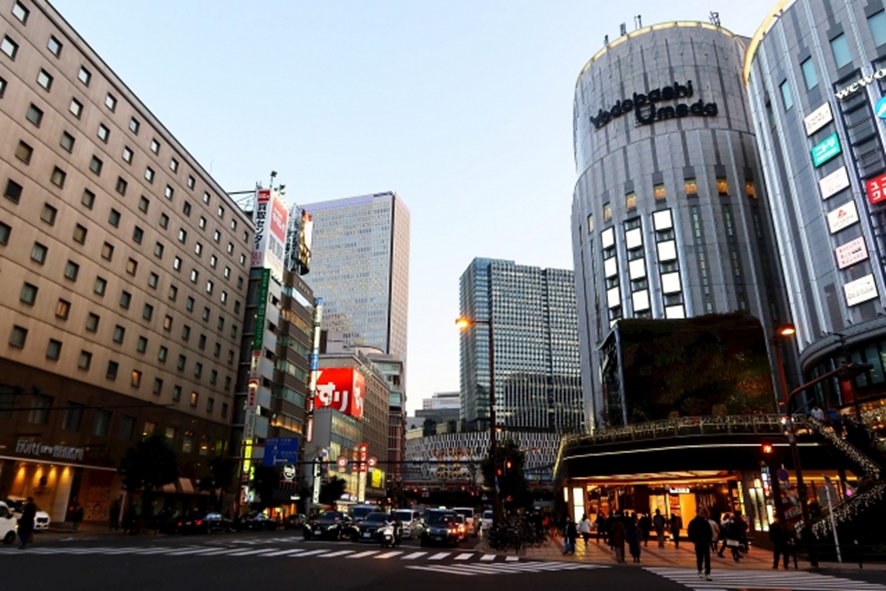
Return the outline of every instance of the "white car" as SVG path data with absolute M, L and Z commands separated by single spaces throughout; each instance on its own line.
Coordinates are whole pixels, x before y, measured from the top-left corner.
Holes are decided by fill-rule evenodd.
M 479 532 L 476 527 L 475 512 L 473 508 L 463 507 L 454 507 L 452 510 L 458 514 L 464 516 L 465 520 L 465 524 L 467 531 L 467 535 L 476 536 Z
M 13 543 L 16 538 L 16 525 L 17 521 L 12 512 L 6 503 L 0 501 L 0 539 L 3 543 L 8 545 Z
M 481 520 L 481 530 L 485 532 L 489 530 L 492 526 L 493 520 L 493 512 L 490 510 L 485 510 L 482 515 Z
M 421 518 L 421 512 L 407 509 L 399 509 L 392 513 L 402 522 L 402 535 L 404 539 L 420 538 L 422 529 Z
M 38 508 L 35 514 L 34 527 L 34 531 L 48 531 L 51 521 L 48 513 Z M 20 518 L 22 513 L 22 508 L 26 500 L 22 498 L 9 498 L 5 503 L 10 511 L 13 513 L 16 519 Z

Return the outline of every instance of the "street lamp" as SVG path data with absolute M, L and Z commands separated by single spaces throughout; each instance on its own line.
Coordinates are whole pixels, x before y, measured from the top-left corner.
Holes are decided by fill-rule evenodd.
M 494 355 L 493 325 L 492 320 L 477 320 L 465 317 L 461 317 L 456 320 L 456 325 L 463 331 L 468 329 L 473 325 L 484 325 L 489 327 L 489 409 L 490 431 L 490 454 L 492 462 L 493 473 L 495 477 L 497 468 L 497 430 L 495 408 L 495 388 Z M 497 525 L 503 517 L 497 480 L 496 476 L 493 486 L 492 498 L 493 512 L 493 526 Z
M 781 391 L 781 402 L 777 402 L 777 407 L 784 405 L 783 411 L 788 414 L 789 410 L 787 404 L 789 395 L 781 350 L 781 345 L 787 338 L 792 337 L 796 334 L 796 327 L 792 324 L 785 324 L 778 329 L 775 334 L 770 340 L 776 355 L 776 361 L 779 378 Z

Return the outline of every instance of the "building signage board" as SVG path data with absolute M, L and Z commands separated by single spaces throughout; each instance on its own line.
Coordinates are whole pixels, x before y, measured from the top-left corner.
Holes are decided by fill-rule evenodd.
M 826 102 L 810 114 L 804 120 L 807 136 L 811 135 L 832 121 L 833 117 L 829 102 Z
M 886 119 L 886 97 L 879 99 L 874 108 L 876 116 L 881 119 Z
M 839 99 L 844 100 L 856 92 L 877 80 L 886 78 L 886 68 L 881 68 L 870 75 L 864 76 L 835 93 L 836 97 Z
M 299 438 L 296 437 L 276 438 L 266 438 L 265 443 L 263 465 L 268 466 L 274 466 L 279 464 L 292 463 L 297 463 L 299 450 Z
M 631 98 L 625 97 L 606 109 L 600 108 L 596 116 L 588 117 L 597 131 L 613 120 L 634 111 L 636 125 L 644 125 L 660 121 L 691 116 L 706 117 L 716 117 L 718 113 L 718 104 L 700 99 L 690 104 L 689 100 L 694 97 L 694 88 L 691 80 L 687 80 L 685 86 L 675 81 L 673 85 L 665 86 L 642 93 L 633 93 Z M 687 102 L 674 105 L 656 106 L 662 102 L 678 101 L 684 98 Z
M 256 314 L 255 315 L 255 326 L 252 347 L 252 351 L 261 351 L 263 348 L 263 342 L 265 330 L 270 275 L 270 269 L 263 269 L 261 275 Z
M 847 169 L 844 165 L 841 168 L 826 176 L 819 181 L 820 188 L 823 200 L 826 200 L 844 189 L 850 186 L 850 182 Z
M 355 418 L 363 419 L 363 407 L 365 392 L 365 378 L 361 372 L 353 368 L 324 368 L 318 371 L 314 408 L 330 407 Z
M 877 204 L 886 200 L 886 174 L 882 174 L 866 182 L 866 188 L 868 197 L 871 204 Z
M 834 234 L 845 228 L 850 226 L 859 221 L 857 210 L 854 201 L 849 201 L 827 214 L 828 222 L 831 234 Z
M 878 293 L 875 281 L 873 275 L 869 274 L 857 280 L 848 283 L 844 285 L 844 290 L 846 301 L 848 306 L 853 306 L 878 297 Z
M 859 237 L 836 248 L 835 251 L 838 268 L 843 269 L 868 258 L 868 253 L 865 242 L 863 237 Z
M 15 452 L 18 455 L 31 456 L 38 458 L 73 461 L 78 461 L 82 462 L 84 458 L 84 448 L 45 444 L 21 439 L 16 441 Z
M 279 192 L 268 189 L 259 189 L 256 194 L 253 216 L 255 227 L 251 267 L 261 267 L 270 269 L 273 277 L 278 281 L 282 282 L 288 221 L 288 212 L 285 204 Z
M 842 152 L 840 141 L 836 132 L 812 148 L 811 153 L 814 166 L 818 167 L 831 160 Z

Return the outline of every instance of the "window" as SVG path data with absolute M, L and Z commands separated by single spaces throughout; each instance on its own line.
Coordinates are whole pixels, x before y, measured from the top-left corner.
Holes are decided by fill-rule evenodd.
M 91 78 L 91 72 L 84 67 L 81 66 L 78 74 L 78 78 L 85 86 L 89 85 Z
M 183 229 L 180 229 L 178 233 L 178 239 L 182 244 L 186 243 L 187 237 L 187 231 Z
M 81 349 L 80 355 L 78 361 L 78 368 L 83 370 L 87 370 L 91 367 L 92 353 Z
M 105 102 L 105 106 L 113 112 L 116 108 L 117 103 L 117 99 L 113 95 L 109 93 L 106 97 Z
M 75 138 L 71 134 L 67 132 L 63 132 L 60 142 L 60 146 L 65 150 L 70 153 L 72 150 L 75 142 Z
M 142 228 L 135 226 L 133 232 L 132 240 L 140 245 L 143 239 L 144 233 Z
M 124 291 L 121 294 L 120 302 L 120 306 L 125 309 L 129 309 L 130 307 L 132 297 L 130 292 Z
M 199 337 L 198 342 L 198 346 L 201 350 L 205 348 L 207 340 L 207 338 L 205 334 L 201 334 Z
M 172 326 L 173 322 L 173 320 L 171 316 L 167 315 L 164 319 L 163 328 L 166 330 L 170 330 Z
M 78 119 L 82 116 L 83 106 L 76 98 L 72 98 L 69 108 L 70 113 L 74 115 Z
M 14 181 L 10 179 L 8 180 L 4 195 L 6 197 L 15 203 L 19 202 L 23 189 L 21 185 Z
M 119 439 L 128 441 L 131 440 L 135 431 L 136 420 L 135 417 L 128 416 L 124 416 L 121 421 L 120 426 Z
M 180 271 L 182 263 L 182 259 L 179 257 L 177 255 L 174 259 L 173 266 L 174 270 L 179 271 Z
M 851 63 L 851 55 L 849 45 L 845 35 L 841 33 L 840 35 L 830 40 L 831 49 L 838 69 L 850 63 Z
M 234 311 L 235 313 L 239 313 L 240 311 L 241 305 L 240 301 L 235 300 L 234 307 Z
M 170 162 L 170 168 L 173 172 L 177 172 L 178 170 L 179 165 L 178 161 L 174 158 L 172 158 Z
M 603 217 L 604 223 L 610 222 L 612 218 L 612 214 L 611 203 L 608 202 L 603 204 Z
M 51 396 L 34 393 L 32 400 L 32 408 L 29 413 L 28 422 L 32 424 L 43 425 L 48 424 L 50 411 L 54 398 Z
M 20 300 L 26 304 L 33 305 L 35 302 L 38 290 L 38 288 L 32 284 L 25 282 L 23 285 L 20 295 Z
M 232 230 L 236 230 L 237 226 L 237 220 L 235 219 L 234 218 L 231 222 L 231 228 Z
M 161 228 L 166 229 L 167 229 L 168 225 L 169 219 L 168 215 L 162 213 L 159 219 L 159 224 Z
M 202 256 L 203 245 L 199 242 L 197 242 L 195 246 L 195 252 L 198 256 Z
M 57 304 L 56 313 L 56 317 L 67 320 L 70 312 L 71 303 L 63 299 L 59 299 Z
M 246 261 L 246 255 L 242 253 L 241 254 L 239 258 L 239 261 L 241 265 L 245 265 Z
M 206 204 L 209 204 L 211 199 L 211 197 L 209 193 L 208 192 L 204 192 L 203 198 L 203 202 Z
M 225 304 L 227 300 L 228 295 L 226 291 L 222 291 L 221 296 L 220 298 L 222 303 Z
M 84 244 L 86 239 L 87 233 L 87 229 L 83 226 L 76 223 L 73 235 L 73 240 L 81 244 Z
M 164 251 L 164 246 L 161 242 L 156 242 L 155 245 L 154 251 L 154 255 L 158 258 L 162 258 Z
M 59 360 L 62 344 L 60 341 L 54 339 L 50 339 L 47 347 L 46 354 L 46 358 L 53 360 Z
M 183 212 L 185 216 L 189 217 L 191 213 L 191 205 L 189 201 L 185 201 L 183 207 Z
M 26 25 L 30 12 L 20 1 L 16 1 L 13 6 L 12 10 L 12 14 L 19 20 Z
M 97 135 L 103 142 L 107 143 L 110 133 L 110 129 L 103 124 L 100 124 L 98 130 Z
M 139 200 L 139 204 L 138 206 L 140 211 L 144 212 L 142 213 L 147 213 L 149 208 L 150 202 L 145 196 L 141 196 Z
M 144 319 L 149 321 L 152 319 L 154 308 L 152 305 L 146 303 L 144 306 L 143 311 L 143 317 Z
M 120 212 L 115 209 L 111 209 L 109 216 L 109 223 L 115 227 L 119 227 L 121 216 Z
M 93 208 L 95 200 L 95 195 L 91 190 L 85 189 L 83 194 L 81 198 L 81 203 L 89 209 Z
M 26 342 L 28 330 L 23 327 L 16 325 L 14 325 L 11 333 L 9 342 L 10 346 L 18 348 L 23 348 Z
M 50 36 L 47 46 L 51 53 L 57 57 L 59 57 L 62 50 L 63 44 L 54 36 Z
M 130 120 L 129 124 L 129 128 L 133 133 L 137 135 L 140 127 L 140 123 L 139 122 L 136 118 L 132 117 Z
M 174 190 L 171 186 L 167 185 L 166 186 L 164 193 L 165 197 L 169 200 L 173 200 Z
M 180 370 L 184 370 L 186 365 L 186 356 L 182 355 L 179 355 L 177 363 L 177 369 Z
M 142 376 L 142 372 L 137 370 L 133 370 L 131 374 L 131 386 L 136 388 L 140 387 Z
M 227 418 L 229 407 L 228 403 L 222 403 L 221 412 L 221 418 Z
M 159 349 L 158 356 L 158 360 L 164 364 L 166 360 L 168 355 L 168 351 L 167 347 L 163 346 L 162 345 Z
M 227 279 L 229 279 L 231 274 L 231 270 L 230 267 L 226 266 L 223 272 L 223 276 Z
M 190 189 L 194 189 L 195 185 L 195 178 L 191 175 L 189 175 L 187 179 L 187 187 Z
M 45 203 L 41 212 L 41 220 L 51 226 L 54 225 L 57 213 L 57 209 L 47 203 Z
M 749 198 L 753 199 L 757 199 L 754 181 L 750 179 L 746 179 L 745 185 L 746 187 L 746 193 Z
M 228 364 L 232 364 L 234 359 L 234 352 L 233 350 L 229 350 L 227 357 L 227 360 Z
M 189 311 L 193 311 L 195 303 L 195 301 L 193 297 L 189 296 L 186 301 L 186 309 Z
M 109 361 L 108 364 L 106 374 L 106 378 L 114 380 L 116 379 L 119 367 L 118 363 L 114 361 Z
M 226 376 L 225 380 L 224 389 L 225 391 L 229 391 L 231 387 L 231 378 L 230 376 Z
M 106 260 L 111 261 L 113 257 L 114 250 L 114 246 L 107 242 L 105 242 L 102 247 L 101 254 L 102 258 Z
M 625 195 L 625 205 L 627 210 L 636 209 L 637 203 L 637 198 L 635 192 L 631 191 Z
M 218 217 L 222 219 L 223 219 L 225 214 L 225 210 L 224 207 L 220 206 L 219 205 L 217 212 Z
M 224 327 L 225 322 L 225 318 L 223 316 L 219 316 L 217 324 L 217 328 L 221 331 Z
M 684 186 L 685 192 L 687 196 L 697 196 L 697 184 L 695 178 L 688 178 L 684 180 Z
M 133 152 L 128 146 L 124 147 L 124 148 L 122 156 L 124 161 L 131 164 L 133 157 Z
M 100 277 L 97 277 L 94 284 L 94 292 L 98 295 L 103 296 L 105 292 L 107 284 L 106 280 Z
M 20 141 L 17 146 L 15 152 L 15 156 L 20 160 L 26 164 L 29 164 L 33 153 L 33 148 L 24 142 Z
M 213 238 L 216 243 L 218 243 L 220 240 L 220 232 L 217 230 L 215 230 L 213 234 Z
M 63 422 L 63 429 L 70 431 L 78 431 L 80 428 L 83 412 L 85 406 L 82 404 L 73 402 L 69 402 L 65 411 Z
M 37 242 L 35 242 L 33 246 L 31 255 L 31 259 L 39 264 L 44 264 L 48 250 L 46 246 Z
M 244 231 L 243 234 L 243 241 L 246 243 L 250 242 L 249 241 L 249 235 L 247 231 Z
M 97 175 L 100 175 L 103 165 L 103 161 L 96 156 L 94 154 L 91 159 L 89 167 L 91 171 Z
M 37 81 L 39 85 L 48 91 L 50 90 L 53 82 L 53 77 L 49 73 L 42 69 L 38 73 Z
M 208 307 L 204 307 L 201 317 L 203 321 L 208 321 L 210 317 L 210 311 Z
M 147 167 L 145 173 L 145 178 L 147 181 L 152 183 L 154 179 L 155 174 L 152 168 L 151 167 Z
M 52 170 L 52 176 L 49 177 L 49 181 L 54 185 L 60 189 L 64 188 L 65 184 L 65 179 L 68 178 L 68 173 L 57 166 Z
M 186 325 L 183 325 L 182 332 L 181 336 L 183 340 L 189 340 L 191 330 L 190 326 Z
M 4 246 L 8 244 L 11 231 L 11 227 L 3 222 L 0 222 L 0 245 L 4 245 Z
M 128 185 L 127 181 L 121 177 L 118 177 L 116 184 L 116 191 L 120 194 L 125 196 Z
M 176 286 L 172 285 L 169 287 L 168 298 L 172 301 L 176 301 L 177 297 L 177 294 L 178 290 Z
M 815 87 L 818 83 L 818 79 L 813 60 L 811 57 L 804 60 L 801 64 L 801 68 L 804 78 L 806 89 L 809 90 Z
M 17 54 L 18 48 L 18 44 L 13 41 L 10 37 L 6 36 L 0 42 L 0 50 L 4 53 L 9 57 L 14 60 Z
M 205 217 L 201 216 L 199 220 L 199 225 L 200 229 L 205 229 L 206 225 L 206 221 Z
M 208 413 L 212 413 L 214 409 L 214 398 L 210 397 L 207 398 L 206 411 Z M 213 379 L 212 383 L 215 383 L 214 378 Z M 217 372 L 213 372 L 213 374 L 217 374 Z
M 195 368 L 194 375 L 195 377 L 200 378 L 202 375 L 203 365 L 199 362 L 195 364 Z
M 114 342 L 118 343 L 122 343 L 124 339 L 125 335 L 125 328 L 119 325 L 116 325 L 113 332 L 113 338 Z
M 107 436 L 109 429 L 112 412 L 104 409 L 98 409 L 95 415 L 95 419 L 93 431 L 93 435 L 101 437 Z
M 156 289 L 158 285 L 159 281 L 159 277 L 157 273 L 151 272 L 149 276 L 149 281 L 148 283 L 150 288 Z
M 868 22 L 875 45 L 878 47 L 886 43 L 886 11 L 881 10 L 868 18 Z
M 42 110 L 34 105 L 35 104 L 30 104 L 27 113 L 26 118 L 33 124 L 38 127 L 40 126 L 44 114 Z
M 87 317 L 86 326 L 86 330 L 90 332 L 96 332 L 98 328 L 100 320 L 99 316 L 93 313 L 89 313 Z
M 198 393 L 192 391 L 191 394 L 190 398 L 190 402 L 191 406 L 196 406 L 198 401 Z
M 786 80 L 781 83 L 779 87 L 781 94 L 785 111 L 789 111 L 793 107 L 794 103 L 790 86 L 788 81 Z
M 66 279 L 68 279 L 72 281 L 76 281 L 79 271 L 79 265 L 69 260 L 66 265 L 65 272 L 64 274 Z
M 729 192 L 727 179 L 724 177 L 716 177 L 716 183 L 719 196 L 728 196 Z
M 152 139 L 151 143 L 150 148 L 153 153 L 158 154 L 159 152 L 160 146 L 159 142 L 155 139 Z
M 174 402 L 178 402 L 181 398 L 181 394 L 182 390 L 180 386 L 176 385 L 173 389 L 173 393 L 172 398 Z
M 197 280 L 199 276 L 199 272 L 196 270 L 192 270 L 190 275 L 190 279 L 192 283 L 196 283 Z
M 159 378 L 155 378 L 154 385 L 152 389 L 152 393 L 159 396 L 162 392 L 163 380 Z M 170 431 L 168 427 L 167 432 Z M 174 427 L 173 430 L 174 435 Z
M 193 447 L 194 433 L 190 431 L 186 431 L 183 436 L 182 445 L 182 453 L 192 453 Z M 196 393 L 192 393 L 192 396 L 196 395 Z M 192 406 L 196 406 L 195 402 Z
M 216 342 L 214 346 L 213 354 L 215 358 L 219 357 L 220 353 L 221 347 L 220 343 Z
M 231 328 L 231 333 L 230 331 L 231 337 L 236 338 L 238 330 L 238 329 L 237 325 L 233 324 Z

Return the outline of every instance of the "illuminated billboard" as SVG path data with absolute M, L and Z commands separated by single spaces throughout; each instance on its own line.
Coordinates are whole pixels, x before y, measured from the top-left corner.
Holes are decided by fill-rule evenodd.
M 308 273 L 310 266 L 312 242 L 313 224 L 312 216 L 306 211 L 302 209 L 301 214 L 301 223 L 298 244 L 298 254 L 299 274 L 304 275 Z
M 251 266 L 270 269 L 272 276 L 278 281 L 282 282 L 288 217 L 286 206 L 280 194 L 269 189 L 261 189 L 256 192 L 256 198 L 253 216 L 255 231 Z
M 361 420 L 363 416 L 363 406 L 365 394 L 365 378 L 362 373 L 353 368 L 322 368 L 318 372 L 314 404 L 315 408 L 329 407 Z

